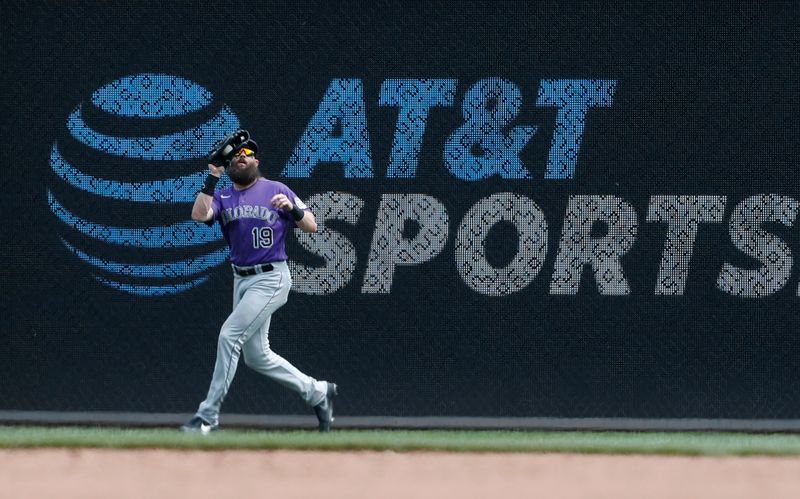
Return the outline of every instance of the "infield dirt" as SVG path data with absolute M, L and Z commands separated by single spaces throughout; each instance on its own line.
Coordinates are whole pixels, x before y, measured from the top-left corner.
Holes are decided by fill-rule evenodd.
M 623 498 L 800 498 L 800 458 L 748 457 L 691 457 L 547 454 L 462 454 L 423 452 L 400 453 L 381 452 L 230 451 L 112 450 L 76 449 L 0 450 L 0 497 L 81 499 L 102 498 L 203 498 L 254 497 L 350 499 L 355 498 L 489 498 L 524 497 L 616 499 Z

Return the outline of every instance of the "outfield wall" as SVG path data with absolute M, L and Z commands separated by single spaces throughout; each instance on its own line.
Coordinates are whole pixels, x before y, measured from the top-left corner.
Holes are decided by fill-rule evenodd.
M 5 416 L 54 413 L 179 414 L 192 412 L 208 390 L 219 327 L 230 311 L 232 278 L 220 232 L 189 221 L 191 203 L 205 176 L 205 154 L 222 134 L 242 127 L 259 142 L 262 173 L 288 185 L 313 208 L 321 229 L 316 235 L 296 234 L 288 243 L 295 284 L 288 303 L 272 318 L 272 348 L 311 375 L 340 383 L 339 415 L 381 421 L 463 421 L 566 421 L 687 420 L 796 421 L 800 412 L 800 342 L 796 333 L 800 305 L 797 168 L 799 120 L 796 4 L 756 6 L 550 4 L 373 3 L 361 5 L 182 2 L 157 3 L 41 1 L 0 6 L 0 99 L 6 111 L 0 123 L 8 171 L 2 202 L 5 257 L 0 342 L 0 410 Z M 296 396 L 241 367 L 225 404 L 227 414 L 283 416 L 309 412 Z

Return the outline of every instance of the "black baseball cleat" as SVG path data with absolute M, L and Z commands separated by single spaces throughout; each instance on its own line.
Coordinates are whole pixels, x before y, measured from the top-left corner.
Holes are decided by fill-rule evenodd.
M 325 400 L 313 407 L 319 422 L 319 432 L 328 432 L 334 419 L 333 414 L 333 399 L 338 393 L 338 386 L 334 383 L 328 382 L 328 384 Z
M 218 429 L 219 427 L 218 423 L 216 424 L 211 424 L 199 416 L 195 416 L 186 423 L 180 427 L 180 431 L 185 432 L 197 432 L 205 435 L 209 433 Z

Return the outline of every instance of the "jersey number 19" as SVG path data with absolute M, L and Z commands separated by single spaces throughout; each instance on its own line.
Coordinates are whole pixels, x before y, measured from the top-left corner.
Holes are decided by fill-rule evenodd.
M 272 228 L 268 227 L 254 227 L 251 232 L 252 233 L 253 247 L 257 249 L 260 248 L 268 248 L 272 246 L 273 242 L 273 233 Z

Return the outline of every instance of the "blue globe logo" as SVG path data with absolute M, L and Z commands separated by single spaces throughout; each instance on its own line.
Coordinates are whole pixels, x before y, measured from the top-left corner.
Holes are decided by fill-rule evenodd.
M 61 241 L 66 249 L 87 266 L 93 276 L 99 283 L 123 292 L 143 296 L 160 296 L 180 293 L 206 282 L 211 270 L 227 261 L 228 252 L 217 227 L 200 224 L 189 220 L 190 207 L 207 173 L 203 159 L 216 142 L 239 128 L 239 119 L 228 106 L 215 101 L 212 92 L 194 82 L 169 74 L 143 73 L 120 78 L 92 92 L 90 104 L 80 103 L 68 117 L 62 140 L 55 140 L 51 148 L 50 165 L 58 180 L 47 191 L 48 203 L 53 214 L 62 222 Z M 230 185 L 225 176 L 220 183 Z

